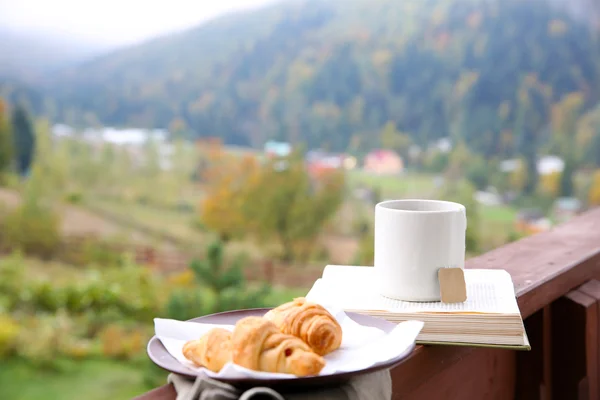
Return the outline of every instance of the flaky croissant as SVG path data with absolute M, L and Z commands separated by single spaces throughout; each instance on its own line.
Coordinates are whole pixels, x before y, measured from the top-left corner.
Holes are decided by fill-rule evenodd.
M 306 376 L 317 375 L 325 365 L 325 360 L 320 356 L 314 353 L 306 343 L 294 336 L 281 333 L 277 327 L 270 321 L 261 317 L 246 317 L 237 322 L 232 337 L 232 350 L 234 363 L 246 368 L 259 371 L 292 374 L 298 376 Z
M 200 339 L 190 341 L 184 344 L 182 351 L 184 356 L 198 366 L 206 368 L 214 372 L 219 372 L 227 362 L 232 361 L 231 339 L 232 333 L 222 328 L 213 328 L 205 334 Z
M 291 302 L 283 304 L 269 311 L 264 317 L 270 320 L 278 327 L 281 332 L 293 335 L 301 339 L 309 345 L 315 353 L 323 356 L 339 348 L 342 341 L 342 331 L 341 327 L 337 321 L 325 308 L 318 304 L 312 303 L 303 298 L 296 298 Z

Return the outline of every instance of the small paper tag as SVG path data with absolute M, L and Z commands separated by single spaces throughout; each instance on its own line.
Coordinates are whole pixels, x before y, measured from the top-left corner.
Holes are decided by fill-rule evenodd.
M 442 268 L 438 270 L 438 276 L 440 287 L 441 301 L 444 303 L 457 303 L 466 301 L 467 297 L 466 286 L 463 269 L 459 268 Z

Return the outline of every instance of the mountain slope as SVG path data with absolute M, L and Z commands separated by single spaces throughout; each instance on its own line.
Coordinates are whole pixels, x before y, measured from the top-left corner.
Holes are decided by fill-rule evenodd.
M 24 32 L 0 27 L 0 78 L 8 78 L 24 80 L 39 77 L 41 74 L 55 70 L 83 60 L 90 56 L 99 54 L 108 47 L 81 41 L 61 35 L 44 32 Z
M 260 145 L 267 137 L 305 142 L 310 146 L 327 146 L 333 149 L 360 150 L 378 145 L 374 137 L 389 120 L 420 144 L 446 135 L 465 140 L 476 150 L 486 154 L 513 154 L 519 145 L 547 126 L 551 106 L 569 92 L 581 92 L 587 107 L 600 101 L 600 42 L 589 26 L 562 10 L 549 7 L 545 3 L 514 0 L 423 0 L 415 3 L 390 0 L 290 0 L 257 11 L 226 16 L 180 34 L 164 37 L 101 57 L 56 76 L 43 90 L 55 99 L 58 117 L 74 124 L 92 112 L 99 121 L 109 124 L 166 127 L 174 120 L 183 120 L 194 135 L 219 135 L 231 144 Z

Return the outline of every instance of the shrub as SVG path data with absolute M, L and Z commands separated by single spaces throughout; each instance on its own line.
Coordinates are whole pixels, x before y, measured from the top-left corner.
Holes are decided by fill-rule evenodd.
M 5 309 L 10 310 L 20 301 L 22 290 L 24 286 L 25 278 L 23 268 L 24 261 L 20 253 L 15 253 L 7 257 L 0 259 L 0 306 L 3 306 Z
M 519 240 L 527 236 L 519 232 L 513 230 L 509 232 L 506 239 L 506 243 L 511 243 Z
M 21 181 L 19 175 L 13 173 L 7 172 L 8 173 L 1 174 L 0 177 L 0 186 L 3 186 L 10 189 L 17 190 L 21 188 Z
M 116 277 L 105 276 L 102 280 L 98 279 L 58 286 L 45 281 L 25 281 L 19 276 L 0 281 L 0 304 L 9 310 L 38 311 L 53 313 L 64 310 L 74 315 L 93 312 L 97 315 L 112 315 L 112 320 L 126 318 L 139 321 L 149 321 L 158 314 L 161 307 L 156 293 L 160 292 L 152 280 L 148 281 L 144 275 L 139 273 L 135 275 L 128 271 L 118 271 L 123 275 Z M 4 267 L 0 269 L 0 278 L 10 275 L 8 268 Z
M 84 359 L 88 357 L 92 354 L 92 347 L 90 341 L 78 341 L 65 349 L 65 355 L 72 359 L 79 360 Z
M 17 342 L 19 336 L 20 328 L 16 321 L 9 316 L 8 315 L 0 314 L 0 359 L 1 359 L 11 354 L 15 349 Z
M 83 201 L 83 194 L 80 192 L 68 192 L 64 197 L 64 201 L 69 204 L 81 204 Z
M 139 354 L 143 351 L 145 343 L 144 335 L 138 330 L 134 329 L 128 332 L 124 327 L 113 324 L 108 326 L 101 332 L 100 337 L 102 348 L 102 354 L 107 357 L 121 359 L 131 359 Z
M 195 282 L 195 277 L 193 271 L 188 269 L 182 272 L 169 276 L 168 280 L 169 284 L 178 287 L 183 287 L 188 288 L 192 287 Z
M 24 253 L 47 258 L 51 257 L 58 250 L 60 243 L 60 232 L 59 219 L 52 209 L 36 204 L 24 203 L 7 214 L 2 224 L 2 238 L 8 248 L 23 251 Z
M 271 291 L 267 284 L 257 288 L 249 288 L 243 274 L 242 269 L 243 258 L 238 257 L 230 263 L 225 261 L 224 248 L 221 241 L 216 241 L 207 247 L 205 259 L 192 261 L 190 267 L 197 284 L 195 288 L 177 291 L 171 294 L 165 311 L 168 317 L 182 320 L 200 316 L 206 314 L 243 308 L 257 308 L 266 306 L 265 302 Z
M 207 302 L 203 301 L 201 294 L 196 290 L 180 290 L 172 294 L 169 299 L 166 306 L 165 313 L 168 318 L 184 321 L 210 313 L 211 311 L 209 307 L 207 307 Z
M 23 328 L 20 332 L 17 342 L 16 351 L 17 355 L 25 359 L 34 365 L 40 368 L 44 368 L 55 369 L 60 368 L 60 356 L 69 353 L 70 349 L 78 344 L 81 339 L 78 335 L 79 331 L 77 326 L 69 316 L 62 312 L 52 315 L 47 315 L 39 314 L 24 321 Z
M 365 235 L 361 238 L 357 252 L 355 256 L 354 264 L 359 265 L 368 266 L 372 266 L 374 262 L 374 235 L 371 233 Z
M 85 264 L 97 264 L 103 266 L 122 266 L 124 262 L 124 253 L 116 250 L 110 244 L 101 242 L 96 240 L 89 240 L 84 244 L 83 251 Z
M 87 237 L 79 244 L 73 246 L 74 242 L 66 242 L 61 253 L 58 258 L 67 263 L 80 266 L 96 265 L 104 267 L 122 267 L 126 262 L 127 253 L 120 248 L 124 240 L 116 241 L 109 241 L 97 239 L 93 237 Z M 119 243 L 117 246 L 115 243 Z

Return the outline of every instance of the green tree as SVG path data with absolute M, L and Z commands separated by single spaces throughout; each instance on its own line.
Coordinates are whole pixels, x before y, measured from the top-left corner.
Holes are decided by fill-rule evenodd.
M 562 157 L 565 164 L 561 175 L 560 184 L 560 194 L 563 196 L 573 196 L 573 175 L 577 165 L 583 158 L 583 151 L 579 155 L 576 148 L 575 138 L 577 131 L 577 123 L 584 100 L 582 94 L 575 92 L 567 95 L 557 104 L 552 108 L 552 114 L 553 146 Z
M 574 192 L 573 176 L 574 170 L 574 164 L 572 160 L 567 160 L 564 165 L 564 168 L 560 176 L 560 182 L 559 186 L 560 190 L 560 194 L 563 196 L 568 197 L 572 196 Z
M 0 176 L 8 172 L 12 166 L 13 158 L 13 143 L 11 131 L 7 116 L 7 112 L 6 105 L 0 97 Z
M 0 230 L 3 241 L 9 248 L 20 250 L 27 254 L 48 258 L 54 255 L 60 243 L 60 219 L 54 208 L 53 198 L 48 192 L 48 171 L 44 169 L 42 165 L 34 164 L 29 178 L 26 182 L 22 195 L 22 203 L 5 217 L 0 226 Z
M 477 189 L 482 190 L 486 189 L 489 184 L 491 174 L 489 165 L 483 157 L 478 155 L 473 155 L 471 160 L 466 167 L 466 177 Z
M 516 112 L 515 127 L 515 134 L 517 138 L 518 146 L 524 162 L 521 168 L 525 174 L 522 184 L 522 189 L 525 194 L 529 195 L 533 193 L 537 187 L 539 178 L 537 167 L 538 140 L 536 130 L 542 127 L 537 123 L 532 102 L 532 96 L 530 88 L 523 84 L 524 87 L 520 88 L 518 92 L 518 104 Z
M 450 159 L 449 153 L 444 152 L 440 151 L 434 151 L 428 153 L 425 160 L 425 166 L 426 170 L 435 173 L 441 173 L 445 171 L 448 167 Z
M 34 128 L 29 117 L 27 110 L 21 105 L 17 105 L 13 110 L 12 119 L 13 136 L 14 142 L 16 166 L 18 172 L 23 175 L 28 172 L 32 164 L 35 150 L 35 137 Z
M 216 241 L 208 245 L 204 259 L 193 260 L 190 267 L 194 275 L 196 286 L 190 290 L 174 292 L 167 303 L 167 313 L 169 317 L 184 320 L 212 313 L 247 308 L 256 308 L 265 307 L 271 290 L 267 283 L 254 288 L 250 288 L 244 276 L 243 271 L 245 260 L 243 255 L 239 255 L 229 262 L 225 259 L 224 246 L 221 241 Z
M 37 121 L 35 131 L 36 136 L 33 162 L 30 168 L 31 181 L 35 172 L 35 178 L 38 182 L 36 184 L 40 197 L 49 202 L 56 200 L 59 196 L 63 195 L 68 183 L 69 165 L 68 167 L 69 160 L 65 157 L 66 153 L 53 142 L 48 121 L 42 119 Z M 87 181 L 88 187 L 92 185 L 92 181 Z M 86 163 L 91 163 L 91 156 Z
M 318 176 L 311 176 L 306 169 L 303 160 L 297 153 L 285 159 L 275 160 L 266 163 L 244 192 L 245 203 L 243 207 L 250 229 L 262 243 L 267 244 L 277 241 L 281 247 L 283 260 L 290 261 L 298 254 L 298 248 L 311 248 L 325 224 L 341 206 L 344 195 L 344 177 L 341 171 L 328 172 Z
M 592 206 L 600 206 L 600 169 L 596 170 L 593 176 L 592 184 L 591 184 L 588 195 L 588 203 Z
M 594 136 L 591 142 L 590 146 L 587 147 L 587 153 L 588 157 L 591 161 L 595 167 L 600 167 L 600 123 L 599 125 L 599 131 Z
M 399 154 L 404 160 L 408 160 L 408 151 L 412 142 L 410 136 L 397 130 L 395 123 L 389 120 L 383 128 L 381 132 L 380 137 L 381 144 L 384 148 L 388 149 L 393 150 Z
M 361 236 L 359 243 L 359 247 L 355 255 L 354 264 L 364 266 L 372 266 L 374 263 L 374 235 L 372 230 L 367 233 Z
M 470 151 L 466 144 L 461 140 L 452 150 L 449 156 L 449 161 L 448 166 L 446 172 L 447 177 L 452 180 L 460 179 L 466 174 L 468 166 L 471 162 L 473 156 Z

